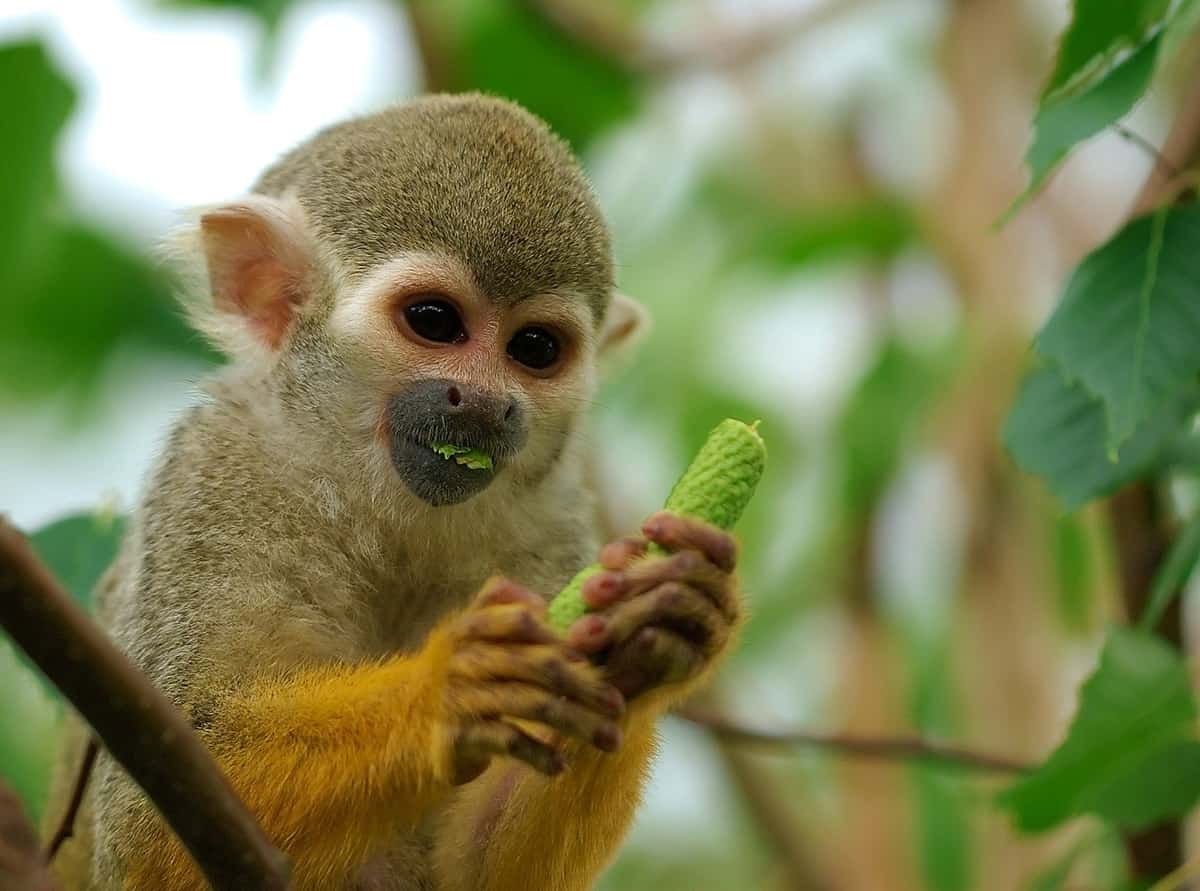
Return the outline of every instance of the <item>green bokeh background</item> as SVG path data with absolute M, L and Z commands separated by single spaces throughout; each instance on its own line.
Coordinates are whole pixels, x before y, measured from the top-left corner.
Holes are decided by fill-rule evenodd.
M 507 95 L 544 117 L 579 151 L 613 220 L 621 288 L 649 305 L 656 325 L 636 356 L 610 374 L 595 408 L 594 432 L 617 525 L 628 527 L 657 504 L 690 454 L 720 417 L 761 418 L 772 456 L 760 494 L 743 520 L 744 580 L 753 618 L 713 697 L 752 725 L 931 734 L 1022 759 L 1041 756 L 1062 734 L 1077 683 L 1113 610 L 1111 556 L 1104 531 L 1091 511 L 1068 515 L 1012 467 L 999 448 L 999 425 L 1016 385 L 1029 333 L 1078 255 L 1110 232 L 1149 161 L 1114 136 L 1076 157 L 1048 197 L 1032 202 L 1003 234 L 990 227 L 1021 189 L 1024 134 L 1062 17 L 1056 3 L 974 0 L 973 4 L 835 3 L 811 13 L 785 3 L 573 2 L 575 30 L 544 11 L 559 4 L 497 0 L 397 3 L 397 53 L 423 47 L 417 66 L 433 86 Z M 805 747 L 766 755 L 721 745 L 701 728 L 671 721 L 646 808 L 602 889 L 725 889 L 814 887 L 948 891 L 1056 886 L 1070 878 L 1101 889 L 1120 873 L 1111 837 L 1087 825 L 1034 841 L 1020 836 L 990 806 L 998 781 L 945 767 L 849 762 Z M 0 443 L 98 436 L 113 422 L 105 407 L 135 398 L 120 381 L 183 363 L 198 370 L 219 360 L 183 323 L 149 237 L 78 202 L 60 164 L 65 130 L 79 113 L 82 86 L 36 25 L 0 42 Z M 0 641 L 0 774 L 40 813 L 62 705 L 4 641 Z M 193 16 L 258 30 L 253 70 L 260 86 L 279 75 L 282 32 L 311 5 L 281 0 L 150 0 L 121 7 L 173 27 Z M 130 492 L 117 504 L 41 528 L 34 542 L 82 603 L 116 543 Z M 1170 104 L 1170 83 L 1138 121 L 1152 132 Z M 398 100 L 420 89 L 420 82 L 376 85 Z M 61 423 L 31 423 L 40 406 L 54 406 Z M 729 56 L 742 39 L 754 52 Z M 0 476 L 39 470 L 5 466 Z

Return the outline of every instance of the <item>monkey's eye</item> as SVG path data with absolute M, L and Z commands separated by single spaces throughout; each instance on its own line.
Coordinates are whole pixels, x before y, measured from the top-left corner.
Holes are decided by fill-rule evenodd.
M 559 359 L 560 347 L 558 339 L 547 329 L 537 326 L 529 326 L 516 332 L 507 345 L 507 353 L 511 358 L 530 369 L 543 370 L 553 365 Z
M 427 340 L 439 343 L 459 343 L 467 340 L 467 332 L 457 311 L 449 302 L 439 299 L 425 299 L 410 304 L 404 308 L 404 316 L 408 324 L 417 335 Z

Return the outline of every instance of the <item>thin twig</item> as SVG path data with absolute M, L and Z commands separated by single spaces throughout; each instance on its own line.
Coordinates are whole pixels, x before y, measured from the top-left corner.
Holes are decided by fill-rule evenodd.
M 70 801 L 55 832 L 46 846 L 46 861 L 53 859 L 65 841 L 73 837 L 78 814 L 100 748 L 95 737 L 90 734 L 74 780 Z
M 671 76 L 707 69 L 736 68 L 768 55 L 793 41 L 801 35 L 838 17 L 859 5 L 851 0 L 828 0 L 823 4 L 772 17 L 752 29 L 732 37 L 699 41 L 687 46 L 670 46 L 651 40 L 603 5 L 569 0 L 518 0 L 522 5 L 584 49 L 616 63 L 634 75 Z
M 863 737 L 824 732 L 751 728 L 718 714 L 692 707 L 677 711 L 678 716 L 703 727 L 726 741 L 773 748 L 817 747 L 850 757 L 903 761 L 924 761 L 978 771 L 1011 774 L 1025 773 L 1033 769 L 1035 765 L 1000 756 L 985 754 L 916 737 L 889 737 L 885 738 Z
M 73 602 L 19 531 L 0 517 L 0 625 L 89 723 L 107 750 L 148 795 L 214 888 L 251 888 L 278 891 L 288 888 L 288 865 L 235 794 L 211 756 L 183 716 Z
M 1156 165 L 1160 165 L 1171 180 L 1179 177 L 1181 171 L 1168 159 L 1147 139 L 1124 124 L 1116 123 L 1113 128 L 1117 134 L 1127 141 L 1138 147 L 1152 159 Z

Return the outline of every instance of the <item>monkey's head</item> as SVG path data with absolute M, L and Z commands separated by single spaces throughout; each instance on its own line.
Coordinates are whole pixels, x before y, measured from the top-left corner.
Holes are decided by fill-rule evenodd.
M 264 174 L 248 198 L 204 211 L 196 231 L 206 274 L 205 303 L 196 318 L 246 373 L 237 379 L 267 390 L 282 429 L 300 445 L 316 436 L 344 463 L 361 463 L 382 485 L 398 487 L 434 507 L 460 503 L 502 479 L 508 491 L 535 486 L 555 469 L 594 390 L 598 358 L 628 339 L 644 320 L 639 306 L 614 291 L 611 249 L 605 224 L 586 180 L 567 148 L 542 122 L 509 102 L 473 95 L 427 97 L 328 128 L 284 157 Z M 493 469 L 473 469 L 433 451 L 439 444 L 480 450 L 492 459 Z

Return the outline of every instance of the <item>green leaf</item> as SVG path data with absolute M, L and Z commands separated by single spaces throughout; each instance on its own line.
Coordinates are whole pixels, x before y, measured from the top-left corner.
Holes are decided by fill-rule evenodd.
M 7 122 L 3 144 L 5 173 L 0 179 L 0 289 L 5 295 L 0 304 L 8 300 L 7 294 L 28 253 L 37 249 L 47 213 L 56 201 L 58 189 L 55 162 L 58 136 L 74 106 L 75 92 L 70 84 L 52 64 L 40 43 L 21 42 L 0 47 L 0 118 Z
M 77 601 L 84 606 L 90 605 L 92 592 L 101 575 L 114 559 L 126 525 L 124 518 L 103 513 L 85 513 L 66 517 L 42 528 L 30 536 L 32 545 L 42 559 Z
M 1144 420 L 1120 452 L 1117 460 L 1112 460 L 1105 447 L 1106 426 L 1102 404 L 1081 387 L 1067 382 L 1054 364 L 1042 362 L 1027 373 L 1014 406 L 1006 421 L 1003 433 L 1004 444 L 1014 461 L 1025 471 L 1040 476 L 1066 509 L 1071 511 L 1094 498 L 1106 495 L 1128 482 L 1148 474 L 1164 462 L 1173 440 L 1184 433 L 1184 425 L 1195 411 L 1200 393 L 1195 387 L 1177 395 Z
M 0 302 L 0 378 L 2 391 L 17 396 L 33 396 L 65 388 L 83 391 L 97 379 L 111 353 L 121 344 L 132 344 L 205 358 L 214 358 L 204 342 L 188 329 L 163 277 L 144 260 L 95 229 L 68 221 L 44 230 L 42 251 L 25 255 L 20 278 L 11 285 Z
M 454 0 L 445 4 L 447 22 L 454 31 L 456 73 L 464 88 L 475 89 L 515 100 L 549 123 L 578 152 L 600 133 L 635 113 L 638 102 L 634 77 L 611 59 L 571 41 L 562 31 L 552 25 L 529 4 L 488 0 Z
M 1200 778 L 1195 739 L 1196 706 L 1186 662 L 1165 642 L 1143 632 L 1114 627 L 1101 653 L 1098 666 L 1082 687 L 1079 707 L 1064 741 L 1039 769 L 1003 791 L 997 804 L 1010 811 L 1017 827 L 1026 832 L 1044 831 L 1081 814 L 1096 814 L 1118 825 L 1133 828 L 1187 811 L 1200 795 Z M 1162 787 L 1173 774 L 1178 787 L 1165 792 Z M 1161 793 L 1154 801 L 1145 793 L 1151 789 Z M 1146 788 L 1137 779 L 1145 777 Z
M 1200 27 L 1200 0 L 1182 0 L 1169 21 L 1164 40 L 1161 57 L 1168 62 L 1176 58 L 1185 45 L 1195 36 Z
M 1197 283 L 1200 279 L 1200 204 L 1162 209 L 1134 221 L 1083 261 L 1069 282 L 1061 302 L 1036 339 L 1038 352 L 1057 363 L 1067 379 L 1076 380 L 1103 402 L 1107 421 L 1106 448 L 1115 456 L 1137 428 L 1170 399 L 1195 384 L 1200 367 L 1200 314 L 1196 310 Z
M 855 517 L 873 509 L 881 493 L 890 482 L 913 437 L 958 367 L 961 351 L 957 342 L 942 350 L 929 353 L 914 350 L 895 338 L 886 343 L 850 398 L 838 429 L 839 450 L 844 457 L 844 503 Z
M 1192 573 L 1200 556 L 1200 516 L 1195 516 L 1189 522 L 1181 534 L 1176 537 L 1165 560 L 1155 576 L 1149 600 L 1138 623 L 1140 630 L 1150 631 L 1158 624 L 1164 612 L 1174 597 L 1181 593 Z
M 1026 189 L 1005 214 L 1001 222 L 1007 221 L 1040 187 L 1046 178 L 1075 145 L 1095 135 L 1124 117 L 1142 96 L 1149 84 L 1155 68 L 1162 36 L 1156 35 L 1117 63 L 1100 78 L 1080 92 L 1059 92 L 1043 98 L 1034 119 L 1033 141 L 1026 154 L 1026 162 L 1030 169 L 1030 181 Z
M 1076 632 L 1087 629 L 1094 578 L 1094 559 L 1087 527 L 1079 515 L 1059 514 L 1054 518 L 1051 538 L 1053 568 L 1058 614 L 1065 627 Z
M 971 836 L 971 810 L 962 779 L 935 768 L 919 767 L 914 769 L 916 780 L 918 846 L 924 877 L 924 887 L 932 891 L 967 891 L 972 887 Z
M 1074 0 L 1072 19 L 1061 40 L 1054 70 L 1045 89 L 1046 95 L 1077 84 L 1081 76 L 1094 75 L 1097 67 L 1118 50 L 1141 43 L 1153 26 L 1162 20 L 1170 3 L 1166 0 Z

